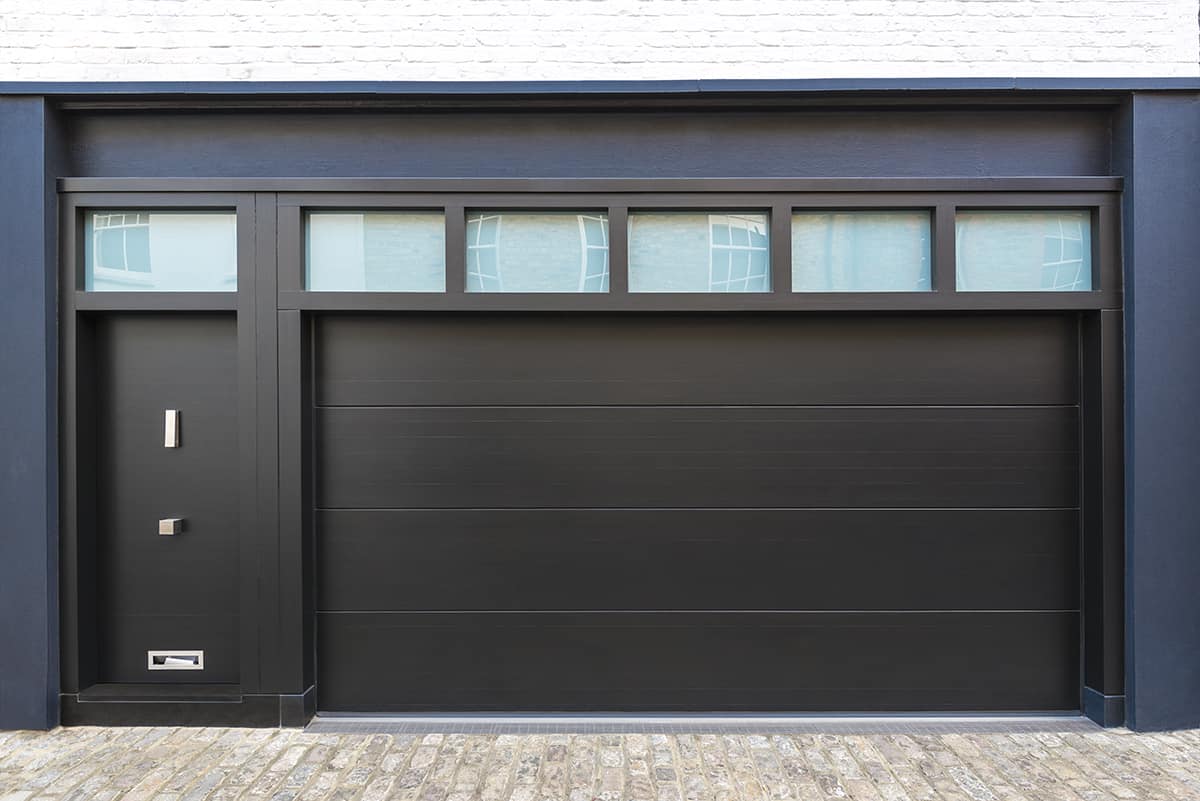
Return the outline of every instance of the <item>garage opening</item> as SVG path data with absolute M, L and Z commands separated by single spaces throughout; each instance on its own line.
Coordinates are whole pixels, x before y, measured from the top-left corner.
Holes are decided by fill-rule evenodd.
M 328 712 L 464 710 L 615 711 L 847 711 L 1066 710 L 1079 708 L 1080 581 L 1079 322 L 1075 314 L 418 314 L 325 314 L 314 321 L 313 373 L 319 708 Z
M 197 719 L 306 720 L 311 714 L 428 712 L 703 713 L 1071 712 L 1120 702 L 1122 403 L 1118 179 L 492 179 L 273 179 L 266 185 L 175 179 L 96 194 L 93 178 L 65 184 L 63 268 L 65 551 L 80 572 L 65 620 L 78 653 L 64 655 L 71 721 L 103 720 L 96 698 L 173 720 L 179 702 Z M 176 600 L 198 606 L 162 633 L 123 573 L 148 566 L 200 588 Z M 185 248 L 165 223 L 227 220 Z M 166 653 L 191 662 L 165 670 Z

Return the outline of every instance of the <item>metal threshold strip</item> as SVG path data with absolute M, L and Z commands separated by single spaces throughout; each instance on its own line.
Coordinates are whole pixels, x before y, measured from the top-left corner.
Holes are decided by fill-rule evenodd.
M 667 714 L 449 714 L 393 715 L 386 714 L 319 713 L 306 728 L 313 733 L 392 734 L 462 733 L 467 734 L 616 734 L 620 733 L 671 734 L 927 734 L 1080 732 L 1100 730 L 1098 725 L 1078 713 L 1039 714 L 929 715 L 881 715 Z

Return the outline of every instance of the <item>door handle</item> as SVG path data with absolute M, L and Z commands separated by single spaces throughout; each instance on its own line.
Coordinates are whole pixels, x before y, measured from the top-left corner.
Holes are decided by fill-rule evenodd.
M 164 415 L 164 447 L 169 448 L 178 448 L 180 444 L 180 414 L 179 410 L 167 409 Z
M 181 533 L 183 529 L 183 518 L 167 518 L 158 520 L 158 534 L 162 536 L 173 536 Z

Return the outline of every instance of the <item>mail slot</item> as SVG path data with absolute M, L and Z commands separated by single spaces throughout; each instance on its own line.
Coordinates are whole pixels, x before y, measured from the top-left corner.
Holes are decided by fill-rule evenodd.
M 204 670 L 204 654 L 202 650 L 194 651 L 166 650 L 164 651 L 147 651 L 147 666 L 148 670 Z

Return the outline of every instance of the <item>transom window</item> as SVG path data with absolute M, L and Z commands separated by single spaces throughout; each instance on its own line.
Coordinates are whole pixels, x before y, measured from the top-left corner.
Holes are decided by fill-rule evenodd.
M 237 283 L 236 214 L 224 211 L 135 210 L 95 210 L 86 214 L 84 229 L 84 284 L 88 291 L 234 291 Z
M 519 212 L 481 211 L 468 213 L 466 224 L 466 292 L 607 292 L 609 288 L 608 216 L 604 213 L 575 211 Z
M 629 215 L 629 287 L 631 292 L 742 293 L 765 293 L 770 291 L 770 245 L 767 214 L 744 212 L 640 211 Z
M 1010 301 L 982 293 L 1012 293 L 1012 302 L 1047 308 L 1086 308 L 1109 301 L 1121 282 L 1113 226 L 1120 213 L 1113 191 L 970 190 L 854 191 L 710 192 L 707 181 L 698 191 L 656 192 L 645 181 L 612 194 L 613 180 L 586 191 L 547 178 L 535 189 L 407 193 L 380 191 L 353 195 L 330 192 L 289 194 L 273 221 L 283 242 L 296 235 L 303 260 L 298 276 L 282 258 L 278 286 L 280 293 L 409 293 L 415 297 L 370 300 L 371 308 L 548 308 L 557 301 L 464 299 L 460 302 L 434 296 L 537 295 L 619 295 L 627 298 L 617 306 L 632 308 L 936 308 L 945 306 L 1000 309 Z M 198 194 L 199 209 L 82 206 L 78 213 L 84 262 L 79 287 L 88 292 L 236 291 L 239 271 L 238 220 L 249 225 L 241 239 L 241 253 L 252 254 L 257 219 L 240 194 Z M 1092 300 L 1036 300 L 1035 293 L 1092 293 Z M 564 308 L 608 309 L 599 297 L 571 301 L 563 297 Z M 692 298 L 685 295 L 754 295 L 742 301 Z M 299 294 L 284 301 L 318 309 L 323 300 L 302 300 Z M 529 201 L 527 206 L 490 205 L 489 198 L 506 203 Z M 328 300 L 340 309 L 354 299 Z M 1100 242 L 1094 232 L 1102 224 L 1107 232 Z M 355 207 L 358 197 L 375 207 Z
M 931 227 L 929 211 L 854 211 L 807 211 L 794 213 L 792 217 L 792 290 L 798 292 L 922 292 L 931 290 Z
M 329 291 L 375 291 L 440 292 L 445 290 L 445 224 L 442 212 L 407 211 L 399 212 L 322 212 L 308 213 L 306 233 L 306 289 Z
M 958 290 L 975 292 L 1018 291 L 1070 292 L 1092 290 L 1091 213 L 1085 210 L 1068 210 L 1060 211 L 990 210 L 986 211 L 958 211 L 956 225 L 956 281 Z

